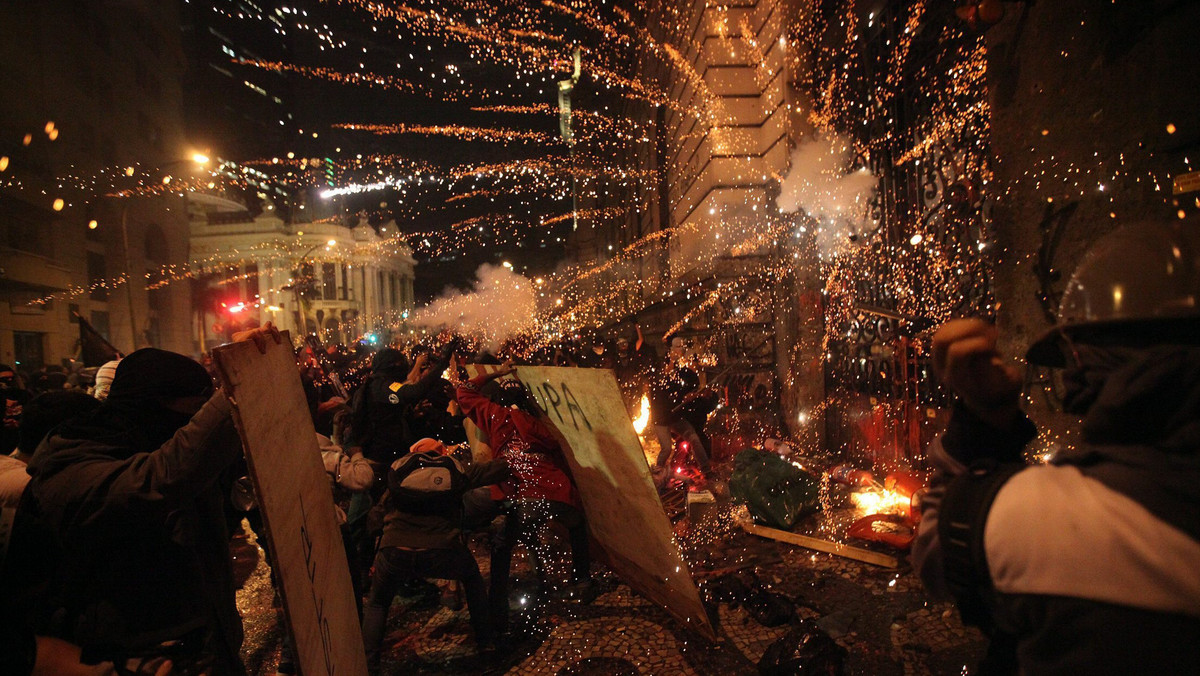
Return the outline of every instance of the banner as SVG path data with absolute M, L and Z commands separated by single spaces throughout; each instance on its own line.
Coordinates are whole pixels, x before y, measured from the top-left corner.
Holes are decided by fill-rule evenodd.
M 124 356 L 113 346 L 80 315 L 75 313 L 80 329 L 80 359 L 85 367 L 100 366 L 109 361 L 120 359 Z

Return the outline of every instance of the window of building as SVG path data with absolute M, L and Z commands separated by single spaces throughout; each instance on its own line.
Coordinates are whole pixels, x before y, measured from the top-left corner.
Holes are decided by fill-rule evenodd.
M 107 271 L 106 258 L 101 254 L 89 251 L 87 254 L 87 263 L 88 283 L 91 288 L 90 295 L 90 299 L 100 301 L 107 301 L 108 297 L 108 290 L 105 285 L 107 277 Z
M 348 267 L 345 265 L 341 265 L 341 292 L 340 296 L 341 300 L 349 300 L 349 284 Z
M 335 263 L 322 263 L 322 276 L 323 300 L 336 300 L 337 296 L 337 273 Z
M 15 365 L 19 370 L 26 371 L 40 369 L 44 364 L 44 334 L 39 332 L 13 331 Z

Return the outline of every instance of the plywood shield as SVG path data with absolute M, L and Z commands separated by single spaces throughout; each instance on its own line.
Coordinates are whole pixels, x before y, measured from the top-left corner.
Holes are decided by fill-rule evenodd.
M 235 403 L 234 418 L 241 437 L 273 556 L 275 571 L 302 672 L 307 676 L 340 674 L 361 675 L 367 674 L 364 650 L 347 562 L 335 515 L 329 479 L 325 473 L 293 352 L 287 337 L 279 346 L 268 339 L 267 353 L 262 355 L 253 343 L 241 342 L 216 348 L 213 354 L 227 392 Z
M 681 554 L 650 475 L 650 471 L 612 371 L 604 369 L 518 366 L 515 374 L 528 386 L 544 413 L 544 419 L 557 432 L 584 505 L 591 535 L 604 549 L 616 573 L 628 585 L 701 634 L 715 640 L 715 633 L 689 570 Z M 472 369 L 492 371 L 496 368 L 476 365 Z

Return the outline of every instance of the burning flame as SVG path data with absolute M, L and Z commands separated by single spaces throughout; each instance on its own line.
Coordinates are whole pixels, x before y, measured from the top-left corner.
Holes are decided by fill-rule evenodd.
M 647 395 L 643 395 L 640 407 L 640 412 L 637 418 L 632 421 L 635 431 L 638 435 L 642 435 L 645 431 L 648 425 L 650 417 L 650 404 Z
M 894 514 L 903 515 L 908 513 L 911 502 L 911 496 L 904 495 L 896 491 L 883 489 L 857 491 L 851 494 L 851 498 L 856 508 L 860 510 L 865 514 Z

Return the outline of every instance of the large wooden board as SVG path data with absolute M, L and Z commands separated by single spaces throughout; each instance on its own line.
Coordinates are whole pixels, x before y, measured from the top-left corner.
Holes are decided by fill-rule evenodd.
M 306 675 L 366 675 L 366 662 L 351 581 L 335 513 L 329 479 L 325 473 L 291 345 L 286 336 L 282 344 L 269 343 L 266 354 L 261 354 L 253 343 L 243 342 L 215 348 L 214 357 L 227 392 L 235 403 L 234 418 L 240 434 L 273 555 L 273 563 L 301 670 Z
M 669 612 L 681 622 L 712 640 L 716 636 L 686 562 L 682 557 L 652 479 L 646 459 L 611 370 L 599 369 L 517 366 L 516 376 L 531 389 L 544 414 L 544 420 L 557 432 L 582 499 L 592 537 L 603 548 L 616 574 L 634 589 Z M 475 373 L 496 368 L 474 366 Z

